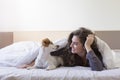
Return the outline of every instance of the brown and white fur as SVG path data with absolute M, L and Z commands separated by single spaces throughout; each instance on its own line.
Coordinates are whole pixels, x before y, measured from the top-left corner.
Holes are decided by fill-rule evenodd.
M 63 65 L 63 61 L 62 58 L 54 56 L 52 56 L 51 57 L 50 52 L 54 51 L 58 49 L 58 45 L 55 45 L 47 38 L 42 41 L 42 45 L 39 51 L 39 53 L 36 60 L 35 59 L 35 63 L 32 67 L 28 67 L 27 69 L 40 68 L 42 68 L 48 70 L 54 69 L 59 65 Z

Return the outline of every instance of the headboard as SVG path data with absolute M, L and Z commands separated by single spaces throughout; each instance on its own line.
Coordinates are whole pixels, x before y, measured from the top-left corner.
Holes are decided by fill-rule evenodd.
M 100 37 L 102 39 L 107 43 L 108 43 L 111 48 L 114 49 L 120 49 L 120 41 L 119 43 L 120 39 L 120 31 L 96 31 L 96 35 Z
M 2 48 L 13 43 L 13 32 L 0 32 L 0 48 Z
M 18 31 L 16 32 L 0 32 L 0 48 L 4 47 L 13 43 L 13 42 L 26 41 L 40 41 L 45 38 L 47 37 L 54 41 L 54 40 L 58 40 L 62 38 L 67 38 L 68 36 L 71 31 Z M 120 39 L 119 34 L 120 36 L 120 31 L 95 31 L 96 35 L 98 36 L 106 42 L 107 42 L 112 49 L 120 49 Z

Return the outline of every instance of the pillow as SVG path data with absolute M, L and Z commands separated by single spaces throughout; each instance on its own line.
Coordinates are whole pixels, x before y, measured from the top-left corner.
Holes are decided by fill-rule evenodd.
M 59 49 L 60 49 L 66 46 L 68 42 L 66 38 L 62 38 L 64 39 L 60 39 L 55 41 L 54 42 L 55 45 L 59 45 Z
M 113 56 L 113 52 L 106 42 L 101 39 L 100 38 L 96 36 L 97 41 L 97 45 L 99 50 L 101 53 L 103 58 L 103 62 L 106 68 L 108 69 L 115 68 L 115 65 Z

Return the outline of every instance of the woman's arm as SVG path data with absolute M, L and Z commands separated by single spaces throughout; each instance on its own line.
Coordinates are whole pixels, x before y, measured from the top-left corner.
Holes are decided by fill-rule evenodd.
M 90 50 L 92 51 L 89 51 L 86 55 L 87 60 L 88 58 L 89 64 L 92 70 L 96 71 L 100 71 L 104 69 L 103 64 L 100 60 L 95 54 L 94 51 Z
M 87 52 L 86 57 L 89 61 L 89 64 L 92 70 L 100 71 L 103 70 L 103 64 L 100 60 L 96 55 L 92 49 L 91 46 L 94 40 L 94 36 L 95 35 L 92 34 L 88 35 L 88 36 L 85 43 L 85 48 Z

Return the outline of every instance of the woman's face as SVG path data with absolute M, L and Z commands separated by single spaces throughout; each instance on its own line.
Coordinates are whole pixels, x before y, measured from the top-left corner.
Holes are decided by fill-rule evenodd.
M 72 38 L 72 41 L 70 46 L 71 48 L 71 52 L 75 54 L 82 55 L 85 51 L 85 50 L 81 42 L 80 43 L 80 38 L 79 40 L 78 36 L 74 35 Z

